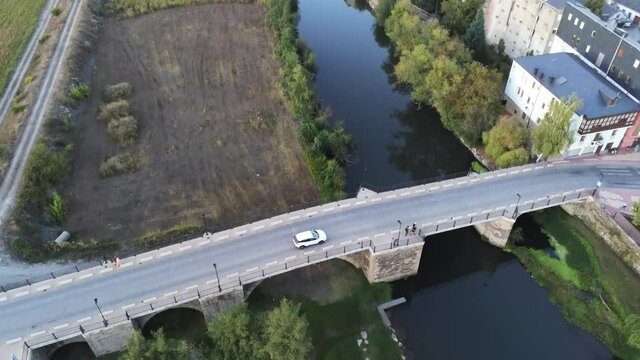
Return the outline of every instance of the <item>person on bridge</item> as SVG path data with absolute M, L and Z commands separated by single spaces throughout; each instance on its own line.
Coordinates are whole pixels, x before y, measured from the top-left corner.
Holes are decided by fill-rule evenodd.
M 415 222 L 414 222 L 412 226 L 411 233 L 413 235 L 415 235 L 416 234 L 417 226 Z

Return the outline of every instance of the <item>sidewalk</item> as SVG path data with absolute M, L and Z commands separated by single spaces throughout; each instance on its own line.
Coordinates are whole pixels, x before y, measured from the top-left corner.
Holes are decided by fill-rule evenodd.
M 561 164 L 562 163 L 585 163 L 600 162 L 604 163 L 609 162 L 640 162 L 640 152 L 630 151 L 621 152 L 614 155 L 610 154 L 592 155 L 588 155 L 580 157 L 574 157 L 566 159 L 560 157 L 549 160 L 549 162 Z

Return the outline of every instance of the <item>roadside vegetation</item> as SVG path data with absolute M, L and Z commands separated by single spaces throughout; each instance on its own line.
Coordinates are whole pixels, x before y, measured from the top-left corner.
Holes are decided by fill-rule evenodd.
M 351 138 L 340 124 L 330 125 L 327 119 L 327 115 L 318 111 L 317 95 L 313 87 L 314 74 L 313 57 L 304 43 L 298 38 L 297 27 L 299 17 L 297 13 L 297 2 L 293 0 L 260 0 L 267 10 L 267 23 L 274 33 L 277 41 L 275 49 L 275 54 L 280 64 L 280 87 L 288 103 L 289 108 L 294 117 L 300 121 L 299 135 L 302 140 L 305 161 L 313 179 L 320 191 L 321 196 L 324 201 L 333 201 L 344 197 L 344 191 L 345 177 L 343 168 L 348 154 L 352 147 Z
M 106 87 L 103 93 L 103 98 L 107 103 L 101 106 L 98 119 L 107 122 L 107 134 L 116 142 L 122 145 L 132 145 L 138 137 L 138 120 L 132 116 L 129 103 L 125 99 L 132 95 L 133 91 L 132 86 L 128 83 L 122 82 L 117 84 Z M 113 176 L 128 172 L 134 172 L 136 168 L 135 161 L 131 161 L 132 155 L 127 155 L 121 154 L 121 159 L 127 160 L 128 166 L 127 167 L 108 175 L 103 173 L 102 166 L 100 172 L 102 177 Z M 116 165 L 113 160 L 111 166 Z
M 115 12 L 127 17 L 131 17 L 143 15 L 151 12 L 168 8 L 190 5 L 208 4 L 217 3 L 247 3 L 251 0 L 114 0 L 111 5 L 111 9 Z
M 495 160 L 497 166 L 503 168 L 526 164 L 529 160 L 529 153 L 526 149 L 527 134 L 525 129 L 515 118 L 508 116 L 502 116 L 494 127 L 490 131 L 483 133 L 483 143 L 485 146 L 485 153 Z
M 544 251 L 518 245 L 512 241 L 507 248 L 514 253 L 533 275 L 538 283 L 549 290 L 551 299 L 562 311 L 566 319 L 596 336 L 617 356 L 624 359 L 638 359 L 640 355 L 640 294 L 637 290 L 640 286 L 640 279 L 609 247 L 599 235 L 595 233 L 580 220 L 567 214 L 558 207 L 536 213 L 536 219 L 542 226 L 549 238 L 555 254 L 551 255 Z
M 129 151 L 124 153 L 118 154 L 110 157 L 104 160 L 99 169 L 100 176 L 103 178 L 111 177 L 125 174 L 134 173 L 138 168 L 138 163 L 135 157 Z
M 22 55 L 24 48 L 32 35 L 37 24 L 38 19 L 47 0 L 32 0 L 28 1 L 0 1 L 0 39 L 3 39 L 0 48 L 0 95 L 2 95 L 19 59 Z

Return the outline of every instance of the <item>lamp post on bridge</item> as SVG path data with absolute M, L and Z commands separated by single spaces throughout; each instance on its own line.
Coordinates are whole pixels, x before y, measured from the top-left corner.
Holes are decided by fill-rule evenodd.
M 108 322 L 105 318 L 98 304 L 98 299 L 96 298 L 94 298 L 94 302 L 103 320 L 103 323 L 105 327 L 108 326 Z
M 217 269 L 217 267 L 216 263 L 213 263 L 214 271 L 215 269 L 216 276 L 219 292 L 223 291 L 221 289 L 221 287 L 219 277 Z
M 517 197 L 517 201 L 513 216 L 514 220 L 517 216 L 518 212 L 519 203 L 521 199 L 521 195 L 518 193 L 516 193 Z
M 596 194 L 599 189 L 602 185 L 603 177 L 604 179 L 604 175 L 601 171 L 600 174 L 600 176 L 598 182 L 596 183 L 596 187 L 592 195 L 593 196 L 595 197 Z

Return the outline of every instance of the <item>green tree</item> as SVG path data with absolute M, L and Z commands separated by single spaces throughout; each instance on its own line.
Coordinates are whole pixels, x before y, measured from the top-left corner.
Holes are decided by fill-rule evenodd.
M 498 53 L 500 56 L 504 55 L 505 49 L 505 43 L 504 39 L 501 38 L 499 41 L 497 48 Z
M 571 124 L 571 119 L 576 110 L 582 107 L 582 100 L 578 98 L 574 93 L 567 98 L 559 101 L 552 101 L 547 112 L 537 128 L 532 131 L 533 148 L 534 152 L 545 157 L 557 155 L 561 153 L 573 140 L 573 133 L 570 128 Z
M 49 213 L 53 221 L 58 224 L 62 224 L 66 218 L 68 210 L 67 206 L 63 198 L 56 192 L 54 192 L 51 201 L 49 205 Z
M 605 3 L 605 0 L 585 0 L 584 5 L 588 8 L 595 14 L 599 16 L 602 14 L 602 10 Z
M 444 0 L 442 3 L 442 12 L 444 15 L 441 21 L 442 25 L 453 33 L 460 36 L 466 32 L 473 20 L 479 10 L 482 12 L 482 6 L 485 0 L 467 0 L 463 1 L 459 0 Z
M 269 360 L 293 360 L 306 359 L 311 349 L 311 341 L 308 335 L 308 323 L 305 317 L 300 314 L 300 305 L 293 303 L 286 299 L 283 299 L 278 307 L 270 312 L 267 316 L 265 326 L 265 344 L 263 350 Z
M 385 22 L 385 32 L 394 43 L 397 50 L 401 52 L 406 50 L 410 50 L 415 46 L 420 43 L 423 38 L 424 32 L 425 22 L 421 21 L 417 15 L 412 14 L 409 10 L 411 4 L 409 0 L 400 0 L 393 8 L 390 15 Z
M 247 359 L 255 359 L 258 357 L 260 348 L 261 347 L 256 324 L 253 323 L 247 304 L 243 302 L 236 305 L 229 311 L 223 313 L 213 322 L 209 324 L 207 334 L 214 344 L 212 358 L 224 360 Z
M 379 0 L 377 6 L 375 10 L 375 15 L 377 23 L 381 25 L 384 25 L 387 18 L 390 16 L 394 6 L 396 0 Z
M 188 354 L 188 347 L 186 342 L 166 338 L 162 328 L 153 333 L 151 339 L 145 339 L 143 335 L 137 330 L 129 341 L 127 345 L 127 349 L 119 356 L 119 360 L 187 360 Z
M 636 314 L 633 314 L 628 316 L 625 320 L 624 328 L 625 332 L 628 336 L 627 343 L 631 346 L 637 349 L 640 349 L 640 316 Z
M 632 221 L 634 225 L 639 226 L 640 226 L 640 201 L 637 201 L 633 203 L 632 212 L 633 210 L 633 219 Z
M 525 146 L 526 142 L 526 131 L 522 125 L 517 120 L 512 117 L 502 117 L 490 131 L 483 133 L 483 142 L 485 146 L 485 153 L 495 160 L 506 152 L 520 148 Z
M 496 159 L 496 165 L 502 168 L 506 168 L 514 166 L 524 165 L 524 164 L 528 163 L 530 158 L 529 153 L 525 148 L 521 147 L 516 149 L 508 151 L 503 154 Z
M 476 16 L 470 25 L 467 29 L 463 37 L 464 44 L 470 49 L 474 52 L 476 59 L 483 57 L 485 53 L 485 49 L 486 43 L 485 43 L 484 20 L 484 12 L 481 6 L 476 12 Z

